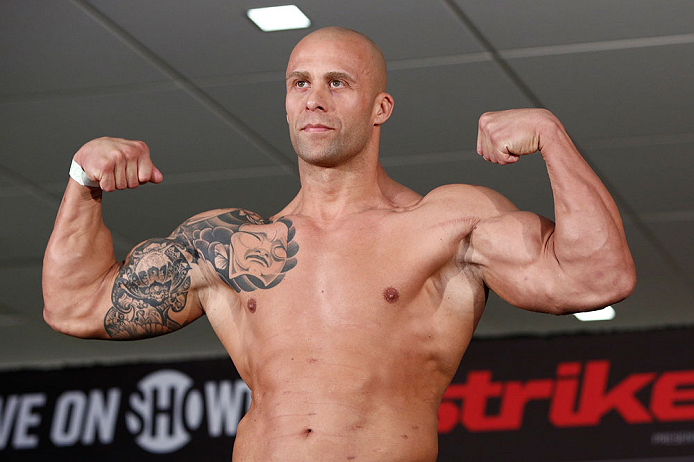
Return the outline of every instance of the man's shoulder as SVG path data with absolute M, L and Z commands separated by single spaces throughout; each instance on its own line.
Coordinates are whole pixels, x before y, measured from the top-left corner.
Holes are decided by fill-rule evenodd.
M 261 215 L 252 211 L 242 208 L 223 208 L 221 209 L 215 209 L 203 212 L 195 215 L 185 221 L 175 230 L 173 234 L 178 234 L 195 229 L 215 227 L 230 228 L 236 228 L 241 225 L 247 224 L 260 225 L 271 223 L 271 220 L 264 219 Z
M 193 256 L 193 263 L 207 262 L 206 268 L 214 270 L 221 281 L 237 292 L 252 291 L 261 288 L 265 289 L 273 287 L 281 281 L 287 271 L 295 266 L 297 261 L 295 257 L 299 247 L 298 243 L 294 240 L 295 230 L 292 221 L 283 217 L 272 220 L 263 218 L 258 214 L 242 208 L 229 208 L 212 210 L 195 215 L 179 226 L 173 233 L 173 239 L 185 246 Z
M 215 209 L 200 213 L 193 216 L 185 221 L 174 230 L 170 237 L 190 242 L 197 240 L 212 240 L 214 235 L 219 234 L 228 235 L 237 231 L 244 225 L 262 225 L 271 223 L 271 221 L 263 219 L 259 214 L 242 208 L 226 208 L 222 209 Z
M 231 222 L 262 224 L 262 223 L 267 222 L 258 214 L 245 208 L 221 208 L 219 209 L 213 209 L 195 215 L 183 222 L 182 226 L 200 222 L 207 220 L 214 220 L 214 219 Z
M 484 186 L 468 184 L 448 184 L 436 188 L 431 191 L 422 199 L 421 204 L 443 213 L 450 213 L 470 215 L 482 220 L 493 216 L 497 216 L 517 209 L 508 199 L 498 192 Z

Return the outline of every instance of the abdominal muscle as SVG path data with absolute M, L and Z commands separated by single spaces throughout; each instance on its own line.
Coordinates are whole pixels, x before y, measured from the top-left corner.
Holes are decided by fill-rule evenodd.
M 457 368 L 461 356 L 472 334 L 472 322 L 463 315 L 457 317 L 443 303 L 436 309 L 428 308 L 418 299 L 402 305 L 370 306 L 334 317 L 320 316 L 320 321 L 294 313 L 291 302 L 284 306 L 287 317 L 265 308 L 266 302 L 258 294 L 255 313 L 245 315 L 251 321 L 244 333 L 240 356 L 232 355 L 253 393 L 251 408 L 239 425 L 233 455 L 233 461 L 404 461 L 435 461 L 437 454 L 437 411 L 443 394 Z M 333 313 L 350 309 L 346 306 L 333 305 L 329 311 Z M 399 304 L 406 297 L 401 290 Z
M 234 451 L 234 461 L 435 461 L 437 451 L 437 412 L 441 396 L 450 379 L 449 372 L 442 371 L 430 345 L 413 346 L 414 336 L 408 334 L 409 340 L 393 334 L 384 342 L 384 331 L 377 343 L 372 336 L 378 333 L 378 329 L 369 334 L 364 328 L 344 327 L 330 332 L 315 327 L 309 340 L 296 329 L 292 337 L 282 336 L 264 338 L 265 349 L 255 351 L 251 365 L 249 385 L 253 391 L 251 408 L 239 425 Z
M 287 382 L 286 386 L 266 388 L 258 387 L 253 393 L 253 405 L 240 423 L 233 454 L 233 461 L 352 461 L 435 461 L 437 451 L 436 412 L 438 402 L 408 396 L 401 390 L 376 385 L 379 380 L 373 380 L 371 384 L 359 383 L 351 386 L 335 382 L 350 379 L 346 376 L 329 376 L 334 366 L 313 365 L 317 375 L 315 379 L 307 378 L 299 383 Z

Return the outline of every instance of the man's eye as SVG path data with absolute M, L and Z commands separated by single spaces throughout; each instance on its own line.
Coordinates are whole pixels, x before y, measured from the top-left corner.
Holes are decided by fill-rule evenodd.
M 330 82 L 330 86 L 333 88 L 339 88 L 345 85 L 343 83 L 341 80 L 333 80 Z
M 307 86 L 307 82 L 305 81 L 297 81 L 296 84 L 297 87 L 300 88 L 305 88 Z

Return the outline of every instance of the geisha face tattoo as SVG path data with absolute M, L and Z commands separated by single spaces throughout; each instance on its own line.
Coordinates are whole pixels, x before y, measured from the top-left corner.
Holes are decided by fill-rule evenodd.
M 287 259 L 287 248 L 288 228 L 284 223 L 277 222 L 265 225 L 257 225 L 253 224 L 241 225 L 238 230 L 231 236 L 229 274 L 230 280 L 245 274 L 260 278 L 267 285 L 281 272 Z
M 197 250 L 196 261 L 199 257 L 210 263 L 223 281 L 237 292 L 271 288 L 279 284 L 287 272 L 297 264 L 296 255 L 299 249 L 298 244 L 293 240 L 295 232 L 292 222 L 284 217 L 274 221 L 264 220 L 257 215 L 243 210 L 234 210 L 217 216 L 196 221 L 189 221 L 180 226 L 174 234 L 178 239 L 184 239 Z

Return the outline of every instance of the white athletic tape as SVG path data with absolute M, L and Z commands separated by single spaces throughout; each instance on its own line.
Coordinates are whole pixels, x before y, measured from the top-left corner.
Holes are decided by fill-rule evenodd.
M 100 183 L 89 178 L 80 165 L 73 159 L 71 165 L 69 173 L 70 177 L 77 181 L 81 185 L 96 188 L 100 187 Z

